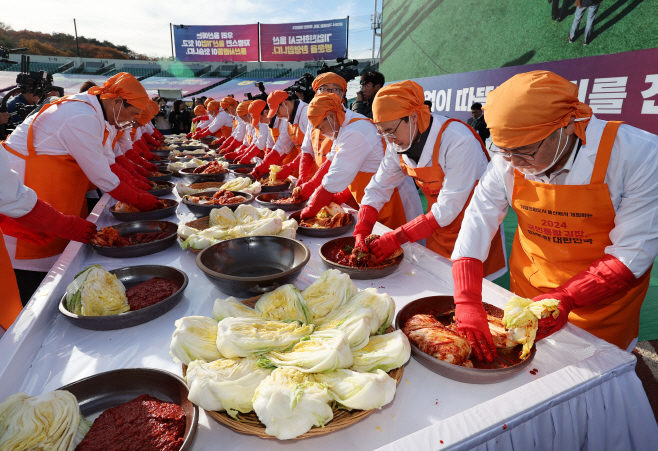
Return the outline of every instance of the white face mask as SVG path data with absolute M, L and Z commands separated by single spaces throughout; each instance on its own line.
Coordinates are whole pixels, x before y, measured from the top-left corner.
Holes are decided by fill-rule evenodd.
M 410 148 L 412 144 L 414 136 L 415 136 L 416 132 L 417 124 L 414 124 L 413 134 L 412 132 L 411 125 L 411 120 L 409 120 L 409 143 L 407 147 L 403 149 L 400 145 L 395 143 L 391 142 L 387 139 L 387 145 L 398 154 L 407 152 Z
M 122 101 L 118 112 L 117 113 L 115 109 L 114 118 L 117 130 L 126 130 L 132 127 L 132 121 L 127 121 L 119 122 L 119 118 L 121 110 L 123 105 L 123 101 Z
M 324 137 L 329 139 L 334 140 L 337 138 L 338 131 L 334 129 L 334 128 L 331 121 L 327 117 L 327 122 L 328 122 L 332 130 L 332 132 L 331 136 L 326 136 L 328 135 L 323 134 Z
M 544 173 L 553 167 L 558 161 L 561 157 L 568 144 L 568 135 L 562 148 L 560 151 L 560 146 L 561 142 L 563 127 L 560 130 L 560 136 L 557 148 L 559 148 L 555 155 L 553 160 L 549 166 L 541 170 L 533 167 L 515 167 L 518 171 L 524 174 L 536 176 Z

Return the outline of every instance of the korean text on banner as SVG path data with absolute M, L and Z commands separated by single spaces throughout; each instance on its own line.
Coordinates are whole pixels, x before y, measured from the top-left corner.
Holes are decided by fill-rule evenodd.
M 193 26 L 174 25 L 174 37 L 177 60 L 189 62 L 214 61 L 259 61 L 258 24 L 250 24 L 248 25 Z
M 347 18 L 323 21 L 281 24 L 261 24 L 261 57 L 263 61 L 292 61 L 327 60 L 346 56 L 347 50 Z

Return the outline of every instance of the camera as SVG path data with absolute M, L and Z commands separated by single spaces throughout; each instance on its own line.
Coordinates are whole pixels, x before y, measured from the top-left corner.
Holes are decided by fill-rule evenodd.
M 342 57 L 336 59 L 338 64 L 329 67 L 326 63 L 323 63 L 322 68 L 318 71 L 318 75 L 323 73 L 332 72 L 343 77 L 347 83 L 359 76 L 359 71 L 355 67 L 360 63 L 356 60 L 350 60 L 346 58 Z
M 293 96 L 297 93 L 301 93 L 303 97 L 304 102 L 309 103 L 313 98 L 315 94 L 314 90 L 312 88 L 312 84 L 315 77 L 309 73 L 304 73 L 294 84 L 284 90 Z
M 247 99 L 248 100 L 262 100 L 267 101 L 267 93 L 265 92 L 265 88 L 263 82 L 255 82 L 254 85 L 259 89 L 260 93 L 256 95 L 252 95 L 251 93 L 245 93 L 244 95 Z

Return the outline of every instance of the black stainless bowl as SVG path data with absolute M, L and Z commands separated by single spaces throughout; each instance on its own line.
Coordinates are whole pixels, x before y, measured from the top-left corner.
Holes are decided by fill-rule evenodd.
M 183 443 L 179 451 L 186 451 L 190 449 L 195 436 L 198 424 L 198 407 L 188 400 L 188 389 L 184 381 L 179 377 L 171 373 L 161 370 L 145 368 L 127 368 L 105 372 L 88 377 L 59 388 L 71 392 L 77 399 L 82 415 L 88 418 L 95 416 L 110 408 L 130 401 L 142 395 L 147 394 L 165 402 L 171 402 L 177 404 L 185 411 L 186 419 L 186 424 Z
M 232 172 L 236 178 L 239 177 L 245 177 L 255 181 L 255 176 L 251 175 L 252 169 L 247 168 L 244 168 L 240 169 L 230 170 L 231 174 Z
M 197 168 L 187 168 L 179 170 L 180 174 L 188 184 L 208 182 L 220 182 L 225 181 L 230 173 L 228 171 L 214 174 L 194 174 L 193 171 Z
M 113 247 L 99 246 L 90 241 L 90 246 L 97 252 L 102 255 L 113 258 L 130 258 L 153 254 L 169 248 L 175 241 L 178 228 L 176 224 L 170 222 L 153 220 L 145 220 L 112 225 L 112 227 L 118 231 L 120 236 L 137 233 L 141 233 L 158 232 L 162 231 L 162 225 L 165 225 L 165 231 L 172 235 L 163 239 L 147 243 L 121 247 Z
M 164 170 L 159 172 L 164 175 L 158 176 L 154 176 L 148 177 L 146 178 L 150 181 L 165 181 L 169 180 L 172 176 L 172 171 Z
M 150 194 L 157 197 L 169 194 L 173 191 L 173 190 L 175 186 L 172 182 L 165 181 L 167 182 L 154 182 L 159 185 L 164 186 L 166 186 L 166 188 L 157 189 L 153 189 L 146 191 Z
M 205 144 L 209 144 L 211 143 L 218 138 L 214 136 L 205 136 L 207 137 L 198 138 L 197 140 Z
M 230 170 L 243 169 L 247 168 L 246 169 L 254 170 L 253 169 L 256 165 L 255 163 L 251 163 L 249 164 L 229 164 L 228 169 Z
M 183 199 L 183 204 L 198 218 L 209 216 L 212 209 L 217 209 L 225 206 L 234 211 L 239 205 L 246 204 L 250 204 L 253 200 L 253 196 L 247 193 L 236 191 L 231 191 L 237 196 L 243 196 L 247 199 L 245 201 L 226 205 L 205 205 L 197 204 L 188 200 L 185 196 Z M 211 197 L 218 191 L 205 191 L 194 194 L 193 196 L 206 196 Z
M 101 316 L 85 316 L 73 314 L 66 308 L 65 303 L 66 293 L 60 298 L 59 310 L 69 322 L 81 328 L 93 330 L 113 330 L 131 327 L 148 322 L 165 314 L 181 301 L 188 282 L 188 276 L 182 271 L 172 267 L 157 265 L 138 266 L 126 267 L 108 271 L 117 276 L 127 289 L 156 277 L 161 277 L 174 281 L 180 288 L 175 294 L 153 305 L 135 311 L 131 311 L 115 315 Z
M 292 193 L 281 192 L 277 193 L 269 193 L 261 194 L 256 197 L 256 201 L 260 204 L 261 207 L 268 208 L 272 210 L 280 209 L 286 211 L 295 211 L 303 209 L 306 205 L 307 201 L 300 202 L 296 203 L 278 204 L 270 202 L 273 200 L 290 197 Z
M 159 160 L 148 160 L 149 163 L 157 165 L 167 164 L 167 163 L 166 159 L 161 159 Z
M 354 219 L 352 215 L 350 215 L 351 221 L 344 226 L 332 228 L 319 228 L 305 227 L 300 224 L 297 229 L 297 232 L 302 235 L 321 238 L 337 237 L 349 232 L 354 225 Z M 299 215 L 300 212 L 295 212 L 289 216 L 289 219 L 294 219 L 299 223 L 300 222 Z
M 165 158 L 170 154 L 171 150 L 166 149 L 168 150 L 151 150 L 150 152 L 159 157 L 160 158 Z
M 211 282 L 218 286 L 221 291 L 227 294 L 238 297 L 251 297 L 271 291 L 296 279 L 310 259 L 310 251 L 304 244 L 292 239 L 276 236 L 254 236 L 227 240 L 208 247 L 198 254 L 196 260 L 197 265 Z
M 207 146 L 205 145 L 201 145 L 181 144 L 173 144 L 176 148 L 176 150 L 178 150 L 182 152 L 185 151 L 199 150 L 200 149 L 207 150 Z
M 285 191 L 290 190 L 294 187 L 292 182 L 287 181 L 287 182 L 277 185 L 266 185 L 261 182 L 261 192 L 264 193 L 268 193 L 281 192 Z
M 178 202 L 171 199 L 159 199 L 169 205 L 166 208 L 149 211 L 130 213 L 116 212 L 115 210 L 116 204 L 109 208 L 110 213 L 117 219 L 124 222 L 148 220 L 163 219 L 173 215 L 175 215 Z
M 420 363 L 431 371 L 448 378 L 462 382 L 476 384 L 487 384 L 500 382 L 509 379 L 530 365 L 536 353 L 536 346 L 532 349 L 529 355 L 525 360 L 515 364 L 509 365 L 510 361 L 518 361 L 518 356 L 521 350 L 521 345 L 509 350 L 498 349 L 499 358 L 495 360 L 493 366 L 500 366 L 495 368 L 469 368 L 445 362 L 429 355 L 422 351 L 415 345 L 411 343 L 412 356 Z M 416 314 L 424 314 L 441 315 L 447 313 L 455 308 L 453 296 L 433 296 L 415 300 L 403 307 L 397 314 L 395 323 L 396 329 L 402 329 L 408 320 Z M 502 317 L 503 313 L 502 309 L 483 302 L 486 311 L 493 316 Z M 502 359 L 507 356 L 511 359 L 502 365 Z M 480 363 L 473 360 L 476 366 Z
M 328 259 L 328 254 L 331 249 L 340 248 L 347 246 L 353 247 L 355 244 L 355 238 L 351 236 L 347 237 L 337 238 L 324 243 L 319 250 L 320 256 L 327 268 L 332 269 L 337 269 L 344 273 L 349 275 L 351 279 L 368 280 L 382 278 L 392 274 L 399 266 L 403 259 L 404 253 L 395 258 L 391 264 L 385 266 L 374 268 L 354 268 L 336 263 Z

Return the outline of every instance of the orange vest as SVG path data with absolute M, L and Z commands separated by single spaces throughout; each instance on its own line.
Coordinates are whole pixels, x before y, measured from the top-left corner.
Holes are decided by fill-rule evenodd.
M 442 188 L 445 175 L 438 161 L 439 151 L 443 132 L 451 122 L 463 122 L 456 119 L 448 119 L 442 126 L 437 137 L 433 150 L 432 165 L 428 167 L 412 168 L 406 164 L 400 154 L 400 164 L 403 171 L 414 179 L 425 195 L 428 202 L 428 213 L 436 202 Z M 450 224 L 435 231 L 427 240 L 427 248 L 446 258 L 450 259 L 461 225 L 465 212 L 475 189 L 474 187 L 462 210 Z M 488 257 L 484 263 L 484 275 L 487 276 L 496 272 L 505 267 L 505 261 L 502 238 L 499 229 L 492 241 Z M 483 143 L 477 134 L 471 127 L 467 126 L 479 142 L 486 157 L 489 158 Z
M 300 130 L 299 124 L 288 123 L 288 134 L 294 146 L 294 148 L 282 159 L 281 165 L 287 164 L 291 162 L 300 154 L 301 150 L 301 146 L 303 142 L 305 135 L 304 131 Z M 303 111 L 299 114 L 305 114 Z M 294 172 L 298 172 L 297 168 Z M 306 105 L 303 107 L 307 107 Z
M 615 213 L 608 188 L 604 181 L 614 141 L 620 122 L 611 122 L 606 124 L 598 149 L 590 184 L 586 185 L 553 185 L 527 180 L 519 172 L 515 171 L 512 205 L 518 216 L 518 227 L 515 235 L 510 261 L 510 275 L 511 291 L 526 298 L 532 298 L 562 285 L 578 273 L 587 269 L 592 262 L 604 257 L 606 247 L 612 244 L 609 234 L 615 226 Z M 633 339 L 638 336 L 640 310 L 650 282 L 651 267 L 643 275 L 632 283 L 623 291 L 596 304 L 574 309 L 568 317 L 571 323 L 623 349 L 627 349 Z
M 85 195 L 91 185 L 89 180 L 74 158 L 69 155 L 37 155 L 33 142 L 33 125 L 41 114 L 51 106 L 71 101 L 79 101 L 94 106 L 89 103 L 78 99 L 62 98 L 43 107 L 29 126 L 27 139 L 28 155 L 24 155 L 11 149 L 6 143 L 2 143 L 5 149 L 9 152 L 25 161 L 25 169 L 24 184 L 35 191 L 39 199 L 48 202 L 57 210 L 66 215 L 88 216 Z M 34 245 L 21 240 L 17 241 L 16 259 L 34 259 L 50 257 L 60 254 L 70 241 L 56 236 L 52 242 L 42 245 Z M 105 128 L 103 144 L 107 141 L 109 133 Z

